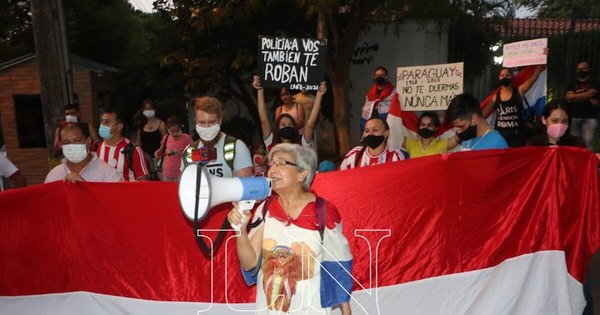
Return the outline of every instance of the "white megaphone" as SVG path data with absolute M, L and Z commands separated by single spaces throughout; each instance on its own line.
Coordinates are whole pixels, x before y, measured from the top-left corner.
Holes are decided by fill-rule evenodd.
M 182 172 L 179 184 L 178 191 L 181 206 L 186 217 L 190 220 L 200 220 L 204 218 L 212 207 L 224 203 L 234 201 L 239 201 L 240 207 L 240 212 L 246 209 L 251 209 L 256 201 L 266 199 L 271 193 L 271 180 L 265 177 L 240 177 L 224 178 L 212 175 L 201 165 L 199 169 L 197 164 L 188 164 Z M 239 226 L 235 227 L 239 231 Z

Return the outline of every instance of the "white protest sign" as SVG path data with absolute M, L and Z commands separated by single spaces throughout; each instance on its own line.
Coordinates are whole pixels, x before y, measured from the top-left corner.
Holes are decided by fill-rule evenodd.
M 428 65 L 409 67 L 397 67 L 396 88 L 399 94 L 401 109 L 407 111 L 423 111 L 446 110 L 451 100 L 457 95 L 463 93 L 463 68 L 464 64 L 462 62 L 448 64 Z
M 507 68 L 511 68 L 515 67 L 533 65 L 547 64 L 547 56 L 544 52 L 547 47 L 547 38 L 543 38 L 539 39 L 529 40 L 506 44 L 503 47 L 503 66 Z

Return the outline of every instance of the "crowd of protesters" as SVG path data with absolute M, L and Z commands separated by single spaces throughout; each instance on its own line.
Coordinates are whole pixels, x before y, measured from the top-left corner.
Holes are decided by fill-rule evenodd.
M 184 166 L 198 161 L 198 150 L 205 148 L 214 161 L 204 161 L 211 173 L 218 176 L 240 176 L 263 175 L 267 172 L 267 152 L 277 143 L 295 143 L 319 152 L 319 139 L 328 140 L 329 136 L 321 112 L 323 95 L 328 90 L 324 82 L 314 96 L 304 90 L 295 94 L 286 88 L 281 88 L 271 115 L 267 109 L 264 90 L 259 76 L 254 76 L 252 86 L 256 90 L 260 127 L 257 133 L 265 137 L 252 143 L 245 143 L 222 131 L 223 117 L 223 104 L 214 97 L 201 97 L 194 99 L 196 133 L 187 134 L 183 117 L 171 116 L 165 121 L 158 117 L 154 102 L 149 99 L 142 101 L 136 131 L 132 136 L 127 131 L 126 120 L 116 108 L 103 108 L 99 127 L 80 121 L 78 106 L 70 104 L 64 107 L 64 119 L 56 130 L 54 144 L 57 155 L 62 156 L 62 163 L 49 173 L 46 181 L 131 181 L 152 180 L 177 181 Z M 535 129 L 526 128 L 524 105 L 525 94 L 537 80 L 542 69 L 539 65 L 529 80 L 517 86 L 512 81 L 514 75 L 512 69 L 502 68 L 498 76 L 499 89 L 483 107 L 477 99 L 466 93 L 456 96 L 451 102 L 443 118 L 439 112 L 422 112 L 418 120 L 417 131 L 406 135 L 399 148 L 388 147 L 389 134 L 397 131 L 389 129 L 386 119 L 396 90 L 388 78 L 388 70 L 379 66 L 374 70 L 373 84 L 367 91 L 362 111 L 360 144 L 349 151 L 341 161 L 320 161 L 324 167 L 320 171 L 341 170 L 374 165 L 447 152 L 541 145 L 552 146 L 577 146 L 593 150 L 596 140 L 599 111 L 598 83 L 593 77 L 587 61 L 577 63 L 575 75 L 564 97 L 552 100 L 540 118 Z M 23 175 L 12 167 L 0 171 L 11 181 L 13 188 L 23 186 L 25 181 L 14 182 L 15 174 Z M 113 167 L 116 175 L 106 173 L 106 166 Z M 487 118 L 495 113 L 495 120 Z

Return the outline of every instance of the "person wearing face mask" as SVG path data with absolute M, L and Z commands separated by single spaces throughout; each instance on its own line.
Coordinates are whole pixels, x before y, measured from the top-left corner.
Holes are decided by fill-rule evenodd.
M 468 93 L 462 93 L 452 99 L 445 113 L 445 121 L 453 125 L 455 129 L 457 137 L 461 140 L 461 151 L 492 149 L 501 149 L 509 147 L 505 140 L 498 131 L 493 130 L 482 115 L 482 111 L 476 98 Z
M 281 105 L 278 106 L 275 111 L 275 119 L 277 120 L 281 115 L 286 114 L 292 117 L 296 123 L 298 130 L 302 130 L 304 128 L 305 120 L 305 115 L 304 108 L 302 104 L 296 102 L 293 96 L 288 88 L 284 87 L 280 89 L 280 95 Z
M 245 177 L 252 176 L 253 166 L 250 152 L 245 143 L 240 140 L 221 131 L 221 125 L 223 116 L 222 103 L 214 97 L 204 97 L 194 98 L 196 130 L 199 136 L 198 140 L 190 144 L 184 151 L 181 164 L 181 170 L 186 164 L 204 162 L 207 170 L 213 175 L 221 177 Z M 198 153 L 198 149 L 206 150 L 210 159 L 213 155 L 210 152 L 214 153 L 215 158 L 208 161 L 201 161 L 202 157 Z
M 63 110 L 65 119 L 64 121 L 59 122 L 59 127 L 55 129 L 54 146 L 55 151 L 59 151 L 60 149 L 59 129 L 68 123 L 77 123 L 81 124 L 82 128 L 86 134 L 90 135 L 92 141 L 97 141 L 99 138 L 97 130 L 92 123 L 86 123 L 80 121 L 80 114 L 78 105 L 74 104 L 65 105 Z
M 161 142 L 161 147 L 153 155 L 158 159 L 163 158 L 162 167 L 163 181 L 178 181 L 181 173 L 180 167 L 181 159 L 183 156 L 184 151 L 187 146 L 193 142 L 193 139 L 187 134 L 182 132 L 183 124 L 181 120 L 176 116 L 172 116 L 167 121 L 167 127 L 168 133 Z
M 573 136 L 582 137 L 588 149 L 594 150 L 595 137 L 598 124 L 599 105 L 598 88 L 598 82 L 592 78 L 589 63 L 585 61 L 582 61 L 577 64 L 576 71 L 576 79 L 570 84 L 566 93 L 565 98 L 568 103 L 568 112 L 571 118 L 571 122 L 570 131 Z
M 59 133 L 60 143 L 64 156 L 62 163 L 53 168 L 48 174 L 44 182 L 45 183 L 57 181 L 67 181 L 73 183 L 81 181 L 100 182 L 114 182 L 123 181 L 122 177 L 115 169 L 104 162 L 91 152 L 91 137 L 85 135 L 82 126 L 76 123 L 68 123 L 61 127 Z
M 542 70 L 542 66 L 538 65 L 535 69 L 533 75 L 526 81 L 517 87 L 512 84 L 513 74 L 511 70 L 507 68 L 502 68 L 498 76 L 500 86 L 495 94 L 485 106 L 482 116 L 487 117 L 495 110 L 496 115 L 494 129 L 498 131 L 504 138 L 510 147 L 521 147 L 525 145 L 528 135 L 524 128 L 523 109 L 523 100 L 522 98 L 533 85 L 538 78 Z
M 430 155 L 439 154 L 447 152 L 455 147 L 459 144 L 460 140 L 456 135 L 446 139 L 442 139 L 433 136 L 437 133 L 440 126 L 440 120 L 437 114 L 433 112 L 425 112 L 419 117 L 418 128 L 418 138 L 406 137 L 403 142 L 402 147 L 408 151 L 410 158 L 415 158 Z
M 136 142 L 150 158 L 149 163 L 153 163 L 154 162 L 151 157 L 154 157 L 154 153 L 160 147 L 161 141 L 167 133 L 165 123 L 155 115 L 156 111 L 153 102 L 147 99 L 142 102 L 142 115 L 140 118 L 138 125 L 138 130 Z
M 321 82 L 314 103 L 311 113 L 302 131 L 301 136 L 298 132 L 298 126 L 293 117 L 287 114 L 281 114 L 276 120 L 272 130 L 265 103 L 264 91 L 259 76 L 255 75 L 253 79 L 253 86 L 257 91 L 257 96 L 258 110 L 261 123 L 261 129 L 263 137 L 263 141 L 268 152 L 274 146 L 279 143 L 292 143 L 299 144 L 306 148 L 316 149 L 314 145 L 314 130 L 317 123 L 323 96 L 327 90 L 325 82 Z
M 339 169 L 343 170 L 376 165 L 404 160 L 408 157 L 404 152 L 397 150 L 391 149 L 387 147 L 387 140 L 390 131 L 387 122 L 379 118 L 370 118 L 365 125 L 365 130 L 363 134 L 362 144 L 349 151 L 341 163 Z
M 565 100 L 561 99 L 554 99 L 547 104 L 541 118 L 541 127 L 537 134 L 530 139 L 527 144 L 529 146 L 573 146 L 585 148 L 586 147 L 585 142 L 581 138 L 574 136 L 569 133 L 569 116 L 567 112 L 567 104 Z
M 362 116 L 360 127 L 361 133 L 364 133 L 365 125 L 369 119 L 378 117 L 385 121 L 387 117 L 391 104 L 393 95 L 396 93 L 396 89 L 392 83 L 388 81 L 388 72 L 386 68 L 380 66 L 375 69 L 374 76 L 374 83 L 369 90 L 366 96 L 365 102 L 362 108 Z
M 96 142 L 92 145 L 92 151 L 96 152 L 97 157 L 116 169 L 118 173 L 122 175 L 124 181 L 141 181 L 148 180 L 150 174 L 147 157 L 139 146 L 133 144 L 129 139 L 125 137 L 126 127 L 124 120 L 119 111 L 114 108 L 106 108 L 101 115 L 99 134 L 104 140 Z

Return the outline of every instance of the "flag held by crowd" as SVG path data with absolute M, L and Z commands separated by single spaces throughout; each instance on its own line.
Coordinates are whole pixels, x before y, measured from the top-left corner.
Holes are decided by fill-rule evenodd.
M 590 260 L 600 245 L 600 213 L 598 195 L 597 158 L 587 150 L 567 147 L 551 148 L 537 147 L 452 153 L 353 170 L 319 174 L 313 186 L 316 193 L 336 206 L 342 215 L 343 229 L 354 257 L 352 307 L 355 314 L 580 314 L 584 306 L 582 283 Z M 191 226 L 180 210 L 175 183 L 54 183 L 0 193 L 0 230 L 4 232 L 0 244 L 0 278 L 0 314 L 151 314 L 182 313 L 229 314 L 253 309 L 254 288 L 244 285 L 235 251 L 235 237 L 232 233 L 213 257 L 205 257 L 197 247 Z M 224 207 L 215 211 L 203 228 L 218 228 L 228 209 Z

